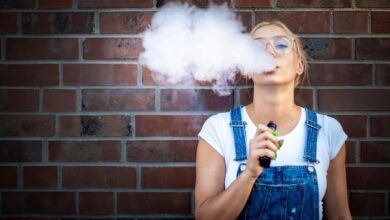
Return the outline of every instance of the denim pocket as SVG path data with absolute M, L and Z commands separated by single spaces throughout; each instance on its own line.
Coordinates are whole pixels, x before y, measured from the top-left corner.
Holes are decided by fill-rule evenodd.
M 305 185 L 303 184 L 274 185 L 257 184 L 253 188 L 250 198 L 248 200 L 246 208 L 241 216 L 245 219 L 258 219 L 263 220 L 286 219 L 297 220 L 302 219 L 303 208 L 304 204 L 305 196 Z

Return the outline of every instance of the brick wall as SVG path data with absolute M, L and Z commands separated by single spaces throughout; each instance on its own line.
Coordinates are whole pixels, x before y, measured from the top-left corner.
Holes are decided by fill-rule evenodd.
M 226 97 L 218 97 L 212 92 L 210 84 L 200 83 L 188 89 L 158 84 L 152 80 L 150 71 L 140 66 L 137 57 L 142 50 L 140 32 L 146 28 L 154 12 L 168 1 L 160 0 L 0 0 L 0 215 L 0 219 L 11 217 L 27 217 L 25 219 L 65 219 L 96 217 L 110 219 L 176 218 L 181 219 L 193 219 L 194 207 L 195 153 L 199 128 L 210 114 L 227 110 L 236 105 L 250 102 L 249 84 L 242 80 L 235 83 L 233 94 Z M 297 90 L 296 100 L 299 104 L 336 117 L 342 124 L 349 136 L 347 144 L 347 165 L 350 208 L 355 219 L 390 219 L 390 213 L 390 14 L 390 0 L 295 0 L 228 0 L 247 28 L 264 19 L 276 18 L 282 20 L 304 39 L 305 49 L 311 57 L 310 83 Z M 194 4 L 203 7 L 208 5 L 207 1 L 193 0 Z

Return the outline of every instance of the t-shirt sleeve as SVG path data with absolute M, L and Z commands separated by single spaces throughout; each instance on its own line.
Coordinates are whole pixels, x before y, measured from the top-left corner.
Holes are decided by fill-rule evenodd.
M 221 129 L 223 129 L 223 125 L 224 121 L 222 117 L 221 116 L 217 114 L 212 116 L 207 119 L 198 135 L 198 137 L 203 139 L 215 149 L 218 153 L 224 157 L 225 157 L 224 153 L 224 149 L 222 133 Z
M 344 131 L 340 123 L 335 119 L 331 117 L 327 117 L 326 124 L 328 135 L 328 140 L 330 149 L 329 150 L 329 155 L 331 160 L 335 159 L 335 158 L 343 145 L 347 139 L 347 135 Z

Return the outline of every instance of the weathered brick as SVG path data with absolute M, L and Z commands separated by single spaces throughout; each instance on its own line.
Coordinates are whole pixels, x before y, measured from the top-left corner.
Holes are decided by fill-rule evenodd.
M 166 110 L 170 111 L 175 110 L 182 111 L 189 110 L 202 111 L 206 110 L 215 111 L 219 111 L 228 110 L 233 107 L 234 103 L 234 93 L 227 96 L 220 96 L 211 90 L 202 90 L 176 89 L 174 90 L 171 89 L 167 90 L 161 90 L 161 95 L 160 100 L 161 110 Z
M 347 182 L 349 190 L 363 190 L 367 189 L 378 190 L 386 190 L 390 188 L 390 181 L 386 181 L 389 179 L 390 167 L 347 167 Z M 384 181 L 377 181 L 381 179 Z
M 344 38 L 302 38 L 303 47 L 308 56 L 309 57 L 315 60 L 341 59 L 351 59 L 351 40 Z
M 45 188 L 43 189 L 52 188 L 56 188 L 57 186 L 57 168 L 52 166 L 32 166 L 28 167 L 24 167 L 23 172 L 24 189 L 25 188 Z
M 356 59 L 363 60 L 363 59 L 370 60 L 386 60 L 390 59 L 390 50 L 387 48 L 390 48 L 390 38 L 357 38 L 356 41 L 355 51 L 356 55 Z
M 26 89 L 24 90 L 0 90 L 0 111 L 38 111 L 39 109 L 39 90 L 32 90 Z
M 382 86 L 386 86 L 390 85 L 390 73 L 389 68 L 390 70 L 390 65 L 386 64 L 377 64 L 376 69 L 376 73 L 375 77 L 376 79 L 376 84 Z
M 200 130 L 201 127 L 207 118 L 206 116 L 194 115 L 193 116 L 189 115 L 137 115 L 135 121 L 136 119 L 136 136 L 196 136 Z
M 64 85 L 89 86 L 125 86 L 136 85 L 137 79 L 137 66 L 133 64 L 64 64 Z
M 111 192 L 81 192 L 79 196 L 80 204 L 80 213 L 85 214 L 112 214 L 113 212 L 113 193 Z
M 57 64 L 20 64 L 22 65 L 16 64 L 0 64 L 0 86 L 52 86 L 59 85 L 59 69 Z
M 76 111 L 76 91 L 67 89 L 66 90 L 60 89 L 46 89 L 44 91 L 43 106 L 43 110 L 48 112 L 52 112 L 52 111 L 56 112 L 75 111 Z
M 371 136 L 376 137 L 390 137 L 390 116 L 385 115 L 383 116 L 371 116 Z
M 18 24 L 17 13 L 9 12 L 0 12 L 0 33 L 17 33 L 18 31 Z
M 330 23 L 329 25 L 330 16 L 329 12 L 325 11 L 268 11 L 270 12 L 265 11 L 255 12 L 255 22 L 258 23 L 265 21 L 279 20 L 283 22 L 290 28 L 292 32 L 297 33 L 329 33 L 330 29 Z
M 93 33 L 94 29 L 94 12 L 68 12 L 70 13 L 62 12 L 51 13 L 42 12 L 40 13 L 22 13 L 22 30 L 24 34 L 84 34 Z
M 72 192 L 2 192 L 2 209 L 3 213 L 19 213 L 17 214 L 26 213 L 54 214 L 75 214 L 75 194 Z
M 182 188 L 194 188 L 195 178 L 195 167 L 143 167 L 142 170 L 142 188 L 169 188 L 173 189 Z
M 350 201 L 351 213 L 353 215 L 365 214 L 372 215 L 376 215 L 380 214 L 384 215 L 386 212 L 385 207 L 385 203 L 386 197 L 385 193 L 367 192 L 352 192 L 350 197 Z
M 197 141 L 187 140 L 162 140 L 158 141 L 127 141 L 127 161 L 132 162 L 194 162 L 196 154 Z
M 0 188 L 16 188 L 18 183 L 17 178 L 17 167 L 9 166 L 0 166 L 0 176 L 2 176 L 1 180 L 0 181 Z M 0 143 L 0 153 L 2 149 L 1 145 L 1 141 Z
M 84 115 L 82 116 L 60 116 L 59 119 L 60 124 L 59 127 L 59 135 L 62 136 L 128 136 L 132 134 L 131 120 L 130 116 L 122 115 L 105 115 L 101 116 L 97 115 Z
M 349 0 L 329 0 L 325 1 L 321 0 L 296 0 L 292 1 L 288 0 L 278 0 L 277 3 L 277 7 L 290 8 L 347 8 L 351 7 L 351 1 Z
M 117 196 L 117 203 L 118 213 L 123 214 L 127 213 L 132 214 L 190 214 L 191 198 L 190 193 L 186 192 L 119 192 Z
M 386 0 L 356 0 L 356 3 L 357 7 L 366 8 L 386 8 L 390 7 L 390 1 Z
M 78 40 L 70 38 L 19 38 L 8 38 L 6 41 L 6 59 L 13 60 L 34 60 L 41 59 L 54 60 L 59 59 L 63 60 L 78 59 Z
M 155 107 L 155 94 L 154 90 L 150 89 L 89 89 L 82 91 L 82 109 L 86 111 L 101 110 L 153 110 Z
M 62 174 L 63 172 L 63 188 L 74 188 L 78 189 L 83 188 L 108 188 L 106 189 L 115 188 L 134 188 L 136 180 L 135 169 L 130 167 L 109 167 L 105 166 L 83 167 L 74 166 L 70 167 L 63 167 Z
M 331 117 L 333 117 L 337 119 L 338 120 L 349 137 L 366 137 L 367 135 L 367 125 L 368 121 L 367 116 L 361 115 L 331 115 Z
M 35 8 L 36 0 L 0 0 L 0 9 L 31 9 Z
M 368 13 L 364 11 L 335 11 L 333 16 L 334 22 L 334 31 L 337 33 L 367 33 L 368 31 Z
M 50 136 L 54 135 L 54 125 L 55 123 L 54 116 L 36 115 L 0 115 L 0 124 L 3 126 L 0 126 L 0 136 Z
M 156 5 L 156 7 L 160 8 L 161 7 L 171 2 L 184 4 L 188 4 L 192 6 L 200 7 L 201 8 L 205 8 L 209 6 L 210 2 L 209 0 L 157 0 Z
M 101 33 L 106 34 L 137 34 L 142 32 L 146 30 L 146 29 L 150 24 L 153 13 L 149 12 L 109 12 L 105 13 L 100 13 L 100 29 Z
M 372 65 L 368 64 L 311 64 L 309 70 L 308 79 L 305 83 L 305 85 L 318 86 L 366 86 L 372 84 Z
M 361 142 L 361 151 L 360 156 L 361 154 L 361 162 L 366 163 L 390 163 L 390 142 L 386 141 L 365 141 Z
M 237 0 L 236 5 L 236 7 L 241 8 L 271 8 L 272 6 L 272 1 L 270 0 Z
M 139 55 L 143 49 L 141 39 L 137 38 L 89 38 L 84 40 L 83 45 L 83 58 L 90 60 L 101 60 L 105 59 L 110 60 L 116 59 L 120 60 L 137 59 Z
M 346 162 L 347 164 L 352 163 L 356 163 L 356 142 L 354 141 L 346 141 Z
M 116 162 L 120 161 L 121 151 L 120 142 L 116 141 L 49 141 L 49 161 L 52 162 Z
M 143 1 L 137 0 L 79 0 L 79 7 L 82 8 L 149 8 L 153 7 L 153 0 L 141 0 Z
M 321 111 L 387 111 L 390 107 L 390 90 L 372 89 L 360 89 L 358 90 L 345 89 L 341 90 L 318 90 L 318 106 Z
M 38 7 L 42 9 L 60 9 L 65 8 L 67 9 L 72 8 L 72 0 L 39 0 L 38 3 Z
M 0 162 L 38 162 L 42 160 L 42 145 L 40 141 L 0 141 Z
M 390 33 L 390 12 L 371 12 L 371 31 L 374 33 Z

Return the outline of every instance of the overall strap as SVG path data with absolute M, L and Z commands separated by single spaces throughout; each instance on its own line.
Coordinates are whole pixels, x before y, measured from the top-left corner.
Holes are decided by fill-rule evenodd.
M 306 125 L 307 129 L 306 144 L 304 154 L 304 159 L 312 163 L 320 163 L 318 162 L 316 152 L 317 154 L 317 141 L 319 129 L 322 127 L 317 123 L 317 114 L 314 112 L 310 110 L 305 108 L 306 114 Z
M 245 160 L 247 159 L 246 150 L 246 134 L 245 130 L 246 122 L 242 120 L 241 114 L 241 110 L 242 106 L 238 106 L 230 111 L 231 119 L 230 126 L 232 127 L 233 131 L 235 146 L 235 150 L 236 154 L 235 161 L 240 161 Z

